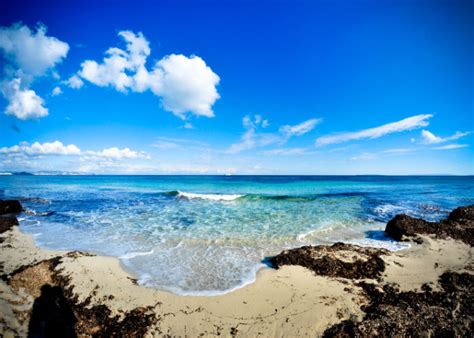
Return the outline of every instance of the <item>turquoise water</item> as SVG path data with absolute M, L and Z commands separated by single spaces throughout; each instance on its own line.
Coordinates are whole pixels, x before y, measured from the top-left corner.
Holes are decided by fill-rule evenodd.
M 38 245 L 52 249 L 83 250 L 118 257 L 125 266 L 138 277 L 141 284 L 183 294 L 220 294 L 253 281 L 265 257 L 276 254 L 286 248 L 339 241 L 399 249 L 406 245 L 393 242 L 382 236 L 385 222 L 399 212 L 434 220 L 445 217 L 450 210 L 460 205 L 474 204 L 474 177 L 455 177 L 305 176 L 1 176 L 0 181 L 0 198 L 20 198 L 27 211 L 20 216 L 21 231 L 33 234 Z

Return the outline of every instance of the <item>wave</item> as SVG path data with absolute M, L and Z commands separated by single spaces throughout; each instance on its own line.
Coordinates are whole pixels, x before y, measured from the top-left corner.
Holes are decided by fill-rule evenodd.
M 54 211 L 42 212 L 38 212 L 32 209 L 28 209 L 28 208 L 24 211 L 27 215 L 38 216 L 49 216 L 54 214 L 55 213 Z
M 154 251 L 153 249 L 147 252 L 130 252 L 124 255 L 117 257 L 120 259 L 131 259 L 140 256 L 145 256 L 150 255 L 154 253 Z
M 202 199 L 216 201 L 232 201 L 242 197 L 244 195 L 236 194 L 203 194 L 178 191 L 177 192 L 177 196 L 181 198 L 192 199 Z
M 50 204 L 51 202 L 50 200 L 42 198 L 36 197 L 19 197 L 21 198 L 17 198 L 22 202 L 28 202 L 44 204 Z
M 159 193 L 159 195 L 169 196 L 188 199 L 200 199 L 216 201 L 233 201 L 237 200 L 244 201 L 280 201 L 305 202 L 314 201 L 323 198 L 346 197 L 353 197 L 366 195 L 365 193 L 359 192 L 328 193 L 305 195 L 279 195 L 257 194 L 225 194 L 203 193 L 193 193 L 176 190 L 174 191 L 170 191 Z

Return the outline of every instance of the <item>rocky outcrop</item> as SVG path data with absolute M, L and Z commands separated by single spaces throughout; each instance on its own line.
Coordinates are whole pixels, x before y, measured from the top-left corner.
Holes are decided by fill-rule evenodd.
M 283 265 L 301 265 L 322 276 L 339 277 L 353 279 L 354 285 L 360 287 L 368 302 L 361 307 L 365 314 L 362 320 L 346 320 L 327 329 L 324 334 L 325 337 L 372 337 L 376 336 L 389 337 L 431 336 L 440 337 L 456 337 L 471 336 L 474 329 L 474 274 L 463 271 L 459 272 L 445 271 L 438 280 L 439 288 L 435 290 L 425 283 L 420 290 L 400 291 L 397 285 L 385 283 L 381 277 L 386 265 L 380 256 L 390 254 L 385 250 L 373 248 L 363 248 L 353 245 L 337 243 L 331 246 L 309 246 L 285 251 L 269 260 L 277 268 Z M 449 237 L 473 245 L 474 213 L 474 206 L 459 207 L 452 211 L 447 219 L 436 222 L 430 222 L 405 215 L 398 215 L 388 222 L 385 232 L 395 240 L 402 240 L 406 237 L 413 237 L 419 234 L 428 234 L 444 239 Z M 361 280 L 369 277 L 372 281 Z
M 19 225 L 18 221 L 15 214 L 22 212 L 22 207 L 19 201 L 15 200 L 0 200 L 0 234 L 11 229 L 11 227 Z
M 358 284 L 364 289 L 370 303 L 362 308 L 366 314 L 360 322 L 346 320 L 327 329 L 324 334 L 325 337 L 373 337 L 377 336 L 388 337 L 431 337 L 466 337 L 471 336 L 474 328 L 474 275 L 466 273 L 445 272 L 439 279 L 441 291 L 432 291 L 426 284 L 423 288 L 423 292 L 399 292 L 394 286 L 384 285 L 381 289 L 376 285 L 362 282 Z
M 278 255 L 270 259 L 270 263 L 277 268 L 284 265 L 300 265 L 309 269 L 321 276 L 338 277 L 354 279 L 360 279 L 367 278 L 376 279 L 380 277 L 385 268 L 384 262 L 380 256 L 384 254 L 389 254 L 387 250 L 340 243 L 336 243 L 331 246 L 306 246 L 299 248 L 284 251 Z
M 438 238 L 444 239 L 450 237 L 454 239 L 462 241 L 472 246 L 474 245 L 474 205 L 469 206 L 459 207 L 451 212 L 447 219 L 444 219 L 439 222 L 428 222 L 424 220 L 404 215 L 398 215 L 388 222 L 385 231 L 387 235 L 400 242 L 405 237 L 413 237 L 419 234 L 428 234 L 433 235 Z
M 19 225 L 18 221 L 16 217 L 11 215 L 3 215 L 5 216 L 0 216 L 0 234 L 11 229 L 11 227 Z
M 22 211 L 22 207 L 19 201 L 17 200 L 0 200 L 0 215 L 11 214 L 17 214 L 21 212 Z

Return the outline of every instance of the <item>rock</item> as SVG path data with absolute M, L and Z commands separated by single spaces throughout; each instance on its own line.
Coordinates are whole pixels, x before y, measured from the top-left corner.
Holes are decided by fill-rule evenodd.
M 376 248 L 362 247 L 355 245 L 340 243 L 336 243 L 331 246 L 319 245 L 321 246 L 306 246 L 299 248 L 284 251 L 276 256 L 270 258 L 270 262 L 274 267 L 278 268 L 284 265 L 299 265 L 309 269 L 321 276 L 338 277 L 356 279 L 370 278 L 375 279 L 379 278 L 386 267 L 380 255 L 388 254 L 387 250 Z
M 472 206 L 459 207 L 454 210 L 449 214 L 448 219 L 449 221 L 464 222 L 470 221 L 474 221 L 474 205 L 470 205 Z
M 386 226 L 385 233 L 389 236 L 398 241 L 402 241 L 404 236 L 408 237 L 412 237 L 418 234 L 428 234 L 433 235 L 438 238 L 444 239 L 450 237 L 454 239 L 462 241 L 472 246 L 474 245 L 474 205 L 470 206 L 460 207 L 452 211 L 447 219 L 442 220 L 439 222 L 428 222 L 424 220 L 404 215 L 398 215 L 388 222 Z
M 0 215 L 9 214 L 16 214 L 21 212 L 22 211 L 22 207 L 19 201 L 17 200 L 0 200 Z
M 0 216 L 0 234 L 4 232 L 9 230 L 11 227 L 19 225 L 18 221 L 16 217 L 12 215 L 7 215 L 3 216 Z
M 401 241 L 403 236 L 414 236 L 418 233 L 433 232 L 434 224 L 426 221 L 422 219 L 415 218 L 402 214 L 401 215 L 397 215 L 391 220 L 387 224 L 385 229 L 385 233 L 389 236 L 398 241 Z

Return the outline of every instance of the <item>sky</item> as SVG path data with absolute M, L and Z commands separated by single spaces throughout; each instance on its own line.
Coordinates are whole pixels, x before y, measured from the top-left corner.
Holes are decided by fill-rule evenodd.
M 431 174 L 474 175 L 474 10 L 472 1 L 403 0 L 303 1 L 43 1 L 3 0 L 0 6 L 0 172 L 18 171 L 93 174 L 323 174 L 327 175 L 376 174 L 392 175 Z

